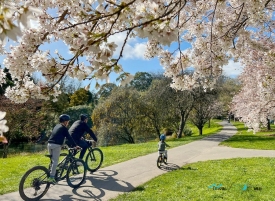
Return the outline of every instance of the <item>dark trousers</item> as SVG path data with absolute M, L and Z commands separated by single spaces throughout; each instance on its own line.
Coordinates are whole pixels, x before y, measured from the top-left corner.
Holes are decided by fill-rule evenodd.
M 79 159 L 83 159 L 83 158 L 88 147 L 90 146 L 89 143 L 88 143 L 84 140 L 80 140 L 75 143 L 82 148 L 81 152 L 80 153 Z

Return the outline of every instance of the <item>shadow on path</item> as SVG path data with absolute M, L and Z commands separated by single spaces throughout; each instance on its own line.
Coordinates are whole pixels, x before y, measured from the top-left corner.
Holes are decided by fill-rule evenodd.
M 169 172 L 169 171 L 173 171 L 181 168 L 177 165 L 172 163 L 168 163 L 166 164 L 162 164 L 159 169 Z
M 74 189 L 72 189 L 72 193 L 71 195 L 67 194 L 59 196 L 61 198 L 57 200 L 63 201 L 61 200 L 68 201 L 85 201 L 90 200 L 101 201 L 107 193 L 104 191 L 126 192 L 133 190 L 135 188 L 128 182 L 124 181 L 114 178 L 118 173 L 116 171 L 110 170 L 100 170 L 92 174 L 87 175 L 85 182 L 78 188 Z M 42 197 L 41 201 L 53 201 L 58 199 L 43 199 Z M 75 196 L 79 197 L 77 198 L 73 197 Z

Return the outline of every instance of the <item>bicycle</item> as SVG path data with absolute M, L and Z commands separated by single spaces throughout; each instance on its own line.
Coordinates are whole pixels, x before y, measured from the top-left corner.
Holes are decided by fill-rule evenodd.
M 85 162 L 89 171 L 94 172 L 98 170 L 101 166 L 103 161 L 103 154 L 102 150 L 98 148 L 93 146 L 94 141 L 92 140 L 85 140 L 91 145 L 88 148 L 88 154 L 86 155 Z
M 34 201 L 38 200 L 44 196 L 48 190 L 51 184 L 47 180 L 50 175 L 50 169 L 52 160 L 48 168 L 44 166 L 36 166 L 28 170 L 22 177 L 19 184 L 19 193 L 22 199 L 26 201 Z M 59 164 L 58 164 L 55 177 L 56 182 L 60 181 L 66 178 L 67 183 L 70 187 L 75 188 L 79 187 L 84 181 L 86 176 L 87 168 L 84 160 L 74 158 L 75 148 L 68 148 L 68 153 L 62 153 L 59 155 L 64 157 Z M 51 159 L 51 155 L 44 155 L 47 157 Z
M 167 159 L 164 155 L 164 153 L 159 153 L 159 155 L 157 159 L 157 167 L 160 168 L 161 168 L 162 163 L 167 164 Z

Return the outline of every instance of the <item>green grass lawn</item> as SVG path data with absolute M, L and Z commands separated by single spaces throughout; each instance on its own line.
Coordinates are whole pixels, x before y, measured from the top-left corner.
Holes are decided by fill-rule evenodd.
M 275 148 L 275 126 L 271 124 L 271 131 L 264 131 L 258 132 L 254 135 L 252 131 L 248 132 L 247 133 L 247 129 L 242 122 L 231 122 L 238 130 L 237 134 L 232 137 L 229 139 L 221 143 L 221 145 L 224 145 L 229 147 L 240 148 L 253 149 L 270 150 L 274 150 Z
M 48 158 L 44 156 L 48 152 L 42 152 L 29 154 L 24 153 L 19 155 L 12 155 L 5 159 L 1 158 L 0 161 L 0 187 L 0 194 L 4 194 L 9 192 L 18 191 L 19 182 L 22 176 L 27 170 L 36 165 L 41 165 L 48 166 L 49 162 Z M 102 167 L 110 166 L 110 165 L 125 161 L 140 156 L 155 152 L 157 152 L 157 140 L 145 143 L 133 144 L 125 144 L 117 146 L 100 147 L 104 154 L 104 159 Z M 167 142 L 172 148 L 178 146 L 186 144 L 217 132 L 223 128 L 217 122 L 216 120 L 211 122 L 211 128 L 208 128 L 208 125 L 205 126 L 204 131 L 202 136 L 198 136 L 198 131 L 195 127 L 191 127 L 194 133 L 191 137 L 185 137 L 178 139 L 168 139 Z
M 134 191 L 120 195 L 111 201 L 148 201 L 168 200 L 179 201 L 185 200 L 192 201 L 219 201 L 223 200 L 230 201 L 270 201 L 275 200 L 275 193 L 274 188 L 275 182 L 274 178 L 275 162 L 275 158 L 238 158 L 236 159 L 216 160 L 212 161 L 200 162 L 185 165 L 178 170 L 167 173 L 157 177 L 144 184 L 137 187 Z M 232 122 L 238 129 L 237 134 L 221 144 L 232 147 L 256 149 L 275 149 L 274 142 L 274 131 L 264 131 L 254 134 L 251 132 L 247 132 L 247 128 L 244 127 L 243 123 L 237 122 Z
M 275 200 L 275 194 L 274 187 L 275 183 L 274 176 L 274 172 L 275 158 L 253 158 L 245 159 L 239 158 L 237 159 L 218 160 L 212 161 L 200 162 L 189 164 L 177 170 L 159 176 L 142 185 L 138 186 L 134 191 L 128 193 L 124 193 L 111 201 L 161 201 L 165 200 L 178 201 L 220 201 L 224 200 L 229 201 L 270 201 Z

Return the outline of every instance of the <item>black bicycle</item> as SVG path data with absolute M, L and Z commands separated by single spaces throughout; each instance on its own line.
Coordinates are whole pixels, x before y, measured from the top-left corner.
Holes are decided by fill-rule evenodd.
M 47 181 L 50 174 L 50 170 L 51 162 L 49 167 L 41 166 L 36 166 L 30 169 L 25 173 L 21 179 L 19 186 L 19 192 L 22 199 L 26 201 L 34 201 L 38 200 L 44 196 L 48 190 L 51 184 Z M 62 153 L 59 155 L 64 157 L 59 164 L 58 164 L 55 177 L 56 182 L 66 179 L 67 182 L 70 187 L 75 188 L 79 187 L 84 181 L 86 176 L 87 169 L 86 165 L 84 161 L 80 159 L 76 159 L 74 156 L 75 152 L 75 148 L 68 148 L 68 153 Z M 51 155 L 44 155 L 48 157 L 51 159 Z
M 93 145 L 94 141 L 92 140 L 86 140 L 89 145 L 90 145 L 88 149 L 88 154 L 86 156 L 85 160 L 87 167 L 88 170 L 92 172 L 94 172 L 98 170 L 101 166 L 103 161 L 103 154 L 102 150 L 94 146 Z
M 162 163 L 167 164 L 167 159 L 164 155 L 164 153 L 159 153 L 159 155 L 157 159 L 157 167 L 160 168 L 161 168 Z

